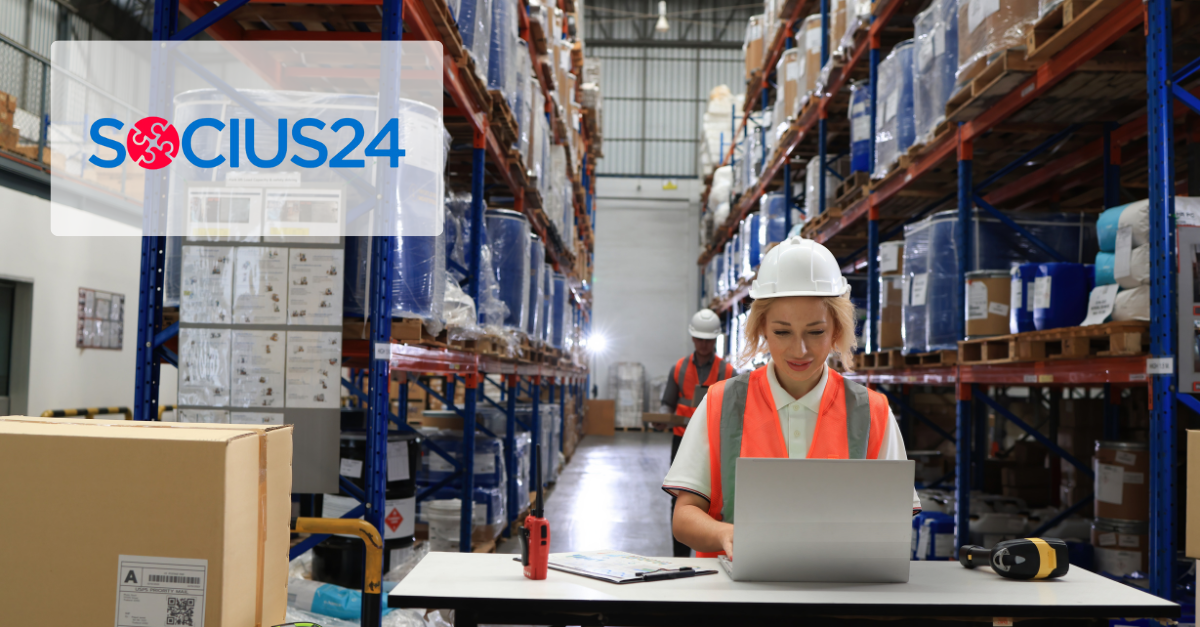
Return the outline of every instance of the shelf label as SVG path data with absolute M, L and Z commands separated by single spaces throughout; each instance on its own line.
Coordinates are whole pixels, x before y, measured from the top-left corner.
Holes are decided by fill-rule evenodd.
M 1146 362 L 1146 373 L 1149 375 L 1168 375 L 1173 374 L 1174 368 L 1174 358 L 1166 357 L 1161 358 L 1148 358 Z
M 379 360 L 390 360 L 391 354 L 391 348 L 390 343 L 374 343 L 374 359 Z
M 1038 379 L 1037 375 L 1024 375 L 1022 380 L 1026 383 L 1036 383 Z
M 1147 381 L 1147 375 L 1143 373 L 1135 373 L 1129 375 L 1129 381 Z
M 1037 377 L 1039 383 L 1054 383 L 1054 375 L 1046 374 L 1042 374 Z

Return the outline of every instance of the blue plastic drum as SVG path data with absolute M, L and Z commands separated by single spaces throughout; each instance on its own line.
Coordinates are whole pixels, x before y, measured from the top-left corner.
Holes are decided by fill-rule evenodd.
M 763 196 L 760 200 L 760 213 L 762 217 L 759 224 L 758 237 L 760 251 L 765 251 L 768 245 L 772 243 L 781 242 L 787 238 L 787 210 L 784 192 L 773 192 Z
M 1083 264 L 1064 262 L 1038 264 L 1033 289 L 1033 311 L 1034 323 L 1037 330 L 1045 330 L 1079 325 L 1086 318 L 1090 286 L 1092 282 L 1088 267 Z
M 1011 269 L 1012 283 L 1010 301 L 1010 333 L 1020 333 L 1036 330 L 1031 306 L 1034 281 L 1037 275 L 1037 264 L 1029 263 L 1020 265 Z
M 851 172 L 870 172 L 871 168 L 870 157 L 870 98 L 869 81 L 865 80 L 851 82 L 851 99 L 848 111 L 850 122 L 851 154 Z
M 549 263 L 544 263 L 542 275 L 543 286 L 542 293 L 541 318 L 539 339 L 544 343 L 549 342 L 552 329 L 552 325 L 550 319 L 553 306 L 554 294 L 553 274 L 552 267 Z
M 762 219 L 760 213 L 754 213 L 748 218 L 750 235 L 747 240 L 749 248 L 749 260 L 751 268 L 756 268 L 760 263 L 762 246 L 758 236 L 761 229 L 761 223 Z
M 393 255 L 392 289 L 392 317 L 429 318 L 437 316 L 441 310 L 445 287 L 444 257 L 439 254 L 442 243 L 442 237 L 403 236 L 394 238 L 396 245 Z M 374 238 L 363 236 L 347 236 L 345 240 L 345 262 L 346 288 L 343 303 L 345 313 L 355 316 L 364 316 L 370 270 L 370 248 Z
M 564 348 L 565 329 L 564 325 L 567 306 L 568 290 L 564 276 L 556 272 L 552 276 L 553 292 L 552 305 L 547 323 L 550 328 L 549 344 L 556 349 Z
M 902 297 L 902 329 L 904 352 L 909 354 L 926 352 L 926 310 L 929 260 L 930 220 L 927 219 L 905 227 L 905 239 L 903 268 L 905 273 L 904 290 Z
M 485 225 L 492 254 L 492 264 L 498 279 L 499 297 L 509 309 L 502 323 L 505 328 L 520 330 L 524 329 L 528 315 L 530 270 L 530 229 L 527 219 L 520 213 L 505 209 L 489 209 L 485 214 Z

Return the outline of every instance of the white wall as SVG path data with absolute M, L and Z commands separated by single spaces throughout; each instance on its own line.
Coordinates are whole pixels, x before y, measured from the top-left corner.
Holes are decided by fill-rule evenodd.
M 597 178 L 596 221 L 596 243 L 594 263 L 594 314 L 593 333 L 602 333 L 607 340 L 606 351 L 594 358 L 595 382 L 599 385 L 601 397 L 612 398 L 608 388 L 608 364 L 624 361 L 641 362 L 647 369 L 648 378 L 665 377 L 674 362 L 692 350 L 686 326 L 698 307 L 698 199 L 700 192 L 696 180 L 676 180 L 677 190 L 663 190 L 665 179 Z
M 28 415 L 39 415 L 43 410 L 92 406 L 132 406 L 134 398 L 136 324 L 140 267 L 140 239 L 136 237 L 56 237 L 50 230 L 50 202 L 0 186 L 0 264 L 0 277 L 33 284 L 33 308 Z M 79 349 L 75 347 L 78 290 L 80 286 L 125 294 L 124 346 L 123 350 Z M 169 366 L 163 366 L 159 398 L 166 404 L 176 402 L 176 370 Z

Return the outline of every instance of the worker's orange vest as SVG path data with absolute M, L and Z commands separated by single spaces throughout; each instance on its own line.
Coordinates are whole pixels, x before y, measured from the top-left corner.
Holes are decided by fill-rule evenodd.
M 698 370 L 692 360 L 692 354 L 678 360 L 675 369 L 675 376 L 679 392 L 675 414 L 680 416 L 691 417 L 699 403 L 702 399 L 695 397 L 695 390 L 699 384 Z M 714 356 L 714 360 L 703 386 L 707 388 L 722 380 L 728 379 L 734 376 L 733 367 Z M 686 430 L 686 426 L 677 426 L 672 429 L 675 435 L 682 436 Z
M 706 404 L 710 465 L 711 498 L 708 513 L 714 520 L 733 522 L 736 458 L 785 458 L 789 456 L 783 431 L 770 387 L 767 369 L 769 364 L 751 372 L 716 384 L 708 390 Z M 830 368 L 807 458 L 832 459 L 877 459 L 889 418 L 888 405 L 885 396 L 847 379 Z M 698 557 L 715 557 L 721 553 L 698 553 Z

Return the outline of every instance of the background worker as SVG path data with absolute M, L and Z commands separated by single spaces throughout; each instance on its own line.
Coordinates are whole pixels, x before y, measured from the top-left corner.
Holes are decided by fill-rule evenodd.
M 848 364 L 856 343 L 854 335 L 854 307 L 848 298 L 849 288 L 833 255 L 824 246 L 796 236 L 775 247 L 765 256 L 749 294 L 754 300 L 746 325 L 746 349 L 741 358 L 747 362 L 765 349 L 771 355 L 767 365 L 715 385 L 695 411 L 662 487 L 676 498 L 673 535 L 705 557 L 724 552 L 732 558 L 734 482 L 737 457 L 906 460 L 907 456 L 901 434 L 884 396 L 845 378 L 825 365 L 830 354 L 837 351 Z M 920 511 L 920 503 L 913 489 L 913 513 Z M 721 451 L 722 444 L 739 447 L 737 451 Z
M 689 325 L 689 333 L 692 338 L 695 352 L 678 360 L 670 371 L 662 400 L 663 407 L 662 412 L 690 418 L 703 399 L 708 388 L 719 381 L 731 378 L 735 373 L 733 367 L 716 356 L 716 341 L 721 331 L 720 318 L 710 309 L 702 309 L 693 316 Z M 670 458 L 673 464 L 687 427 L 674 426 Z M 674 557 L 690 557 L 690 548 L 673 537 Z M 675 510 L 675 498 L 673 494 L 672 499 L 672 517 Z

